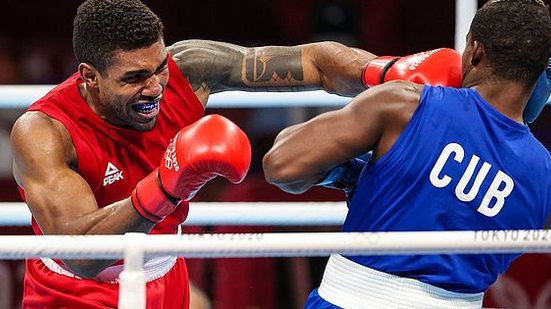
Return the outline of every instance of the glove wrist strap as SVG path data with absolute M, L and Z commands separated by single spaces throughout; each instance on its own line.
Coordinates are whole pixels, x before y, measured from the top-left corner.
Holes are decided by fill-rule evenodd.
M 388 62 L 383 68 L 380 75 L 379 79 L 379 83 L 382 84 L 385 82 L 385 76 L 387 72 L 394 64 L 396 62 L 401 58 L 399 57 L 397 57 Z
M 158 171 L 153 172 L 138 183 L 131 195 L 131 200 L 134 207 L 140 215 L 152 222 L 160 222 L 177 208 L 181 201 L 170 196 L 162 187 L 159 180 Z

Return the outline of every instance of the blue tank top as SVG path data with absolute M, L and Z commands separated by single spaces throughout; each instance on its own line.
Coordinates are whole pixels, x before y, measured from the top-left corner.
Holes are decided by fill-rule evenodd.
M 425 86 L 422 92 L 420 103 L 411 120 L 390 150 L 377 161 L 368 163 L 360 176 L 357 189 L 349 204 L 349 211 L 342 231 L 414 231 L 539 229 L 544 226 L 550 209 L 551 177 L 551 156 L 542 144 L 533 136 L 528 127 L 511 120 L 493 108 L 475 90 Z M 451 255 L 346 256 L 350 260 L 377 270 L 414 279 L 455 292 L 474 293 L 485 291 L 519 254 L 485 254 Z

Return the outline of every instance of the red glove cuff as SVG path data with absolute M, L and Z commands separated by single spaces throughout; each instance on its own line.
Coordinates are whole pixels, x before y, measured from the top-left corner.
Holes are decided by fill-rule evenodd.
M 385 82 L 384 78 L 388 70 L 395 62 L 402 57 L 388 56 L 382 56 L 374 59 L 369 62 L 367 66 L 363 69 L 362 76 L 362 81 L 363 85 L 367 88 L 384 83 Z
M 161 221 L 175 210 L 179 205 L 181 200 L 172 197 L 162 189 L 162 187 L 158 178 L 158 170 L 156 170 L 147 176 L 137 184 L 131 195 L 132 204 L 140 215 L 149 220 L 156 223 Z

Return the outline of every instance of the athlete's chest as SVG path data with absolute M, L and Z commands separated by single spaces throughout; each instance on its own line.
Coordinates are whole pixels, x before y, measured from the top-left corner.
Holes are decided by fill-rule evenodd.
M 133 137 L 107 136 L 95 136 L 88 139 L 86 145 L 77 154 L 83 155 L 78 161 L 78 171 L 88 183 L 93 192 L 100 207 L 122 199 L 128 197 L 138 181 L 157 168 L 171 137 L 170 133 L 162 134 L 155 132 L 149 134 L 137 135 Z

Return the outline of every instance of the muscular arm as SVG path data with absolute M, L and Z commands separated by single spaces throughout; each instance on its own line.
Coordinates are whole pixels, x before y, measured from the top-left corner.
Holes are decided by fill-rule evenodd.
M 273 147 L 265 156 L 263 162 L 264 173 L 268 182 L 276 185 L 286 192 L 301 193 L 307 190 L 326 174 L 328 170 L 338 164 L 351 159 L 370 150 L 374 150 L 374 158 L 378 159 L 389 150 L 409 121 L 418 105 L 422 86 L 405 82 L 391 82 L 383 85 L 374 87 L 360 95 L 342 109 L 322 114 L 304 123 L 292 126 L 284 130 L 277 136 Z
M 228 43 L 200 40 L 187 40 L 176 43 L 168 48 L 182 72 L 188 79 L 196 93 L 201 97 L 214 93 L 226 90 L 266 91 L 294 91 L 323 89 L 330 93 L 352 96 L 357 94 L 366 89 L 361 82 L 361 73 L 366 64 L 376 56 L 359 49 L 351 48 L 335 42 L 321 42 L 289 47 L 277 46 L 269 46 L 248 48 Z
M 103 208 L 99 209 L 93 194 L 86 181 L 70 167 L 76 163 L 76 155 L 69 136 L 63 126 L 59 123 L 38 112 L 29 112 L 20 117 L 13 127 L 11 135 L 11 141 L 14 158 L 14 176 L 17 181 L 25 190 L 26 199 L 32 213 L 40 228 L 44 234 L 71 234 L 75 235 L 98 234 L 121 234 L 129 231 L 148 232 L 155 225 L 139 215 L 131 204 L 130 199 L 125 199 Z M 65 260 L 65 264 L 82 277 L 93 277 L 114 261 L 99 260 Z

